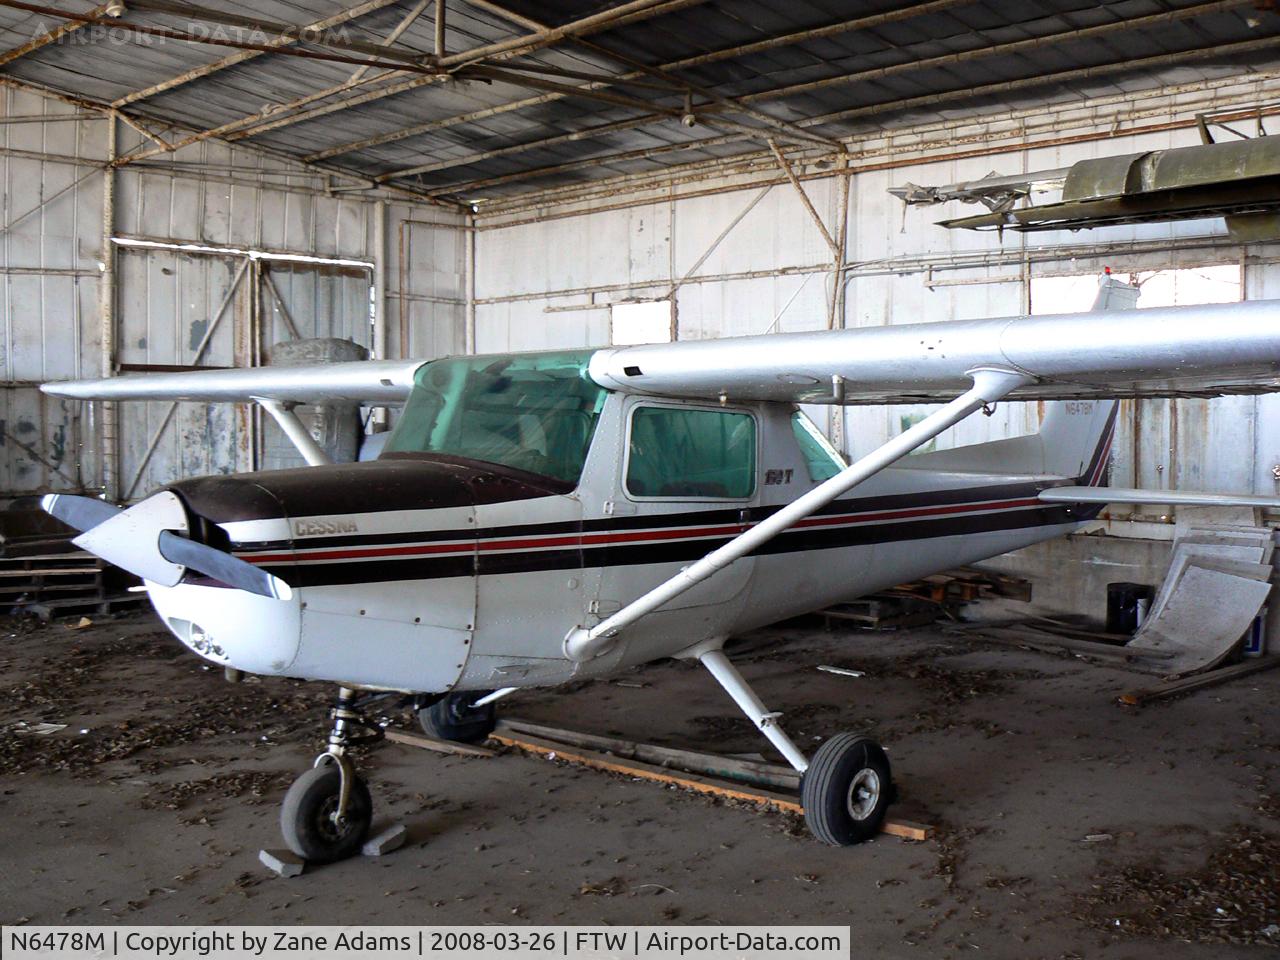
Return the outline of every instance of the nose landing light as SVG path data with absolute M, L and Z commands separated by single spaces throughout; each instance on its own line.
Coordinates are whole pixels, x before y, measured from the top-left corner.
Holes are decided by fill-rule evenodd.
M 203 627 L 194 622 L 175 617 L 168 617 L 167 623 L 174 634 L 196 653 L 206 658 L 227 661 L 228 657 L 226 652 Z

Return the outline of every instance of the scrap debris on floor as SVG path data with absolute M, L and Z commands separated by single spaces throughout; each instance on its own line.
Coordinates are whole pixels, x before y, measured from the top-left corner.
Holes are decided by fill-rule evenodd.
M 337 915 L 387 923 L 428 910 L 438 923 L 835 922 L 853 925 L 866 949 L 883 956 L 966 956 L 1018 957 L 1165 958 L 1172 943 L 1202 943 L 1205 957 L 1237 957 L 1280 938 L 1272 928 L 1280 883 L 1272 857 L 1280 826 L 1280 740 L 1272 723 L 1280 671 L 1125 716 L 1097 708 L 1134 683 L 1131 669 L 1004 646 L 932 627 L 893 633 L 824 631 L 816 619 L 759 632 L 734 642 L 729 652 L 797 740 L 810 748 L 837 731 L 867 732 L 886 743 L 907 810 L 920 811 L 939 831 L 930 842 L 878 841 L 853 849 L 828 848 L 808 838 L 798 817 L 616 773 L 605 773 L 508 750 L 478 758 L 381 744 L 358 759 L 375 797 L 375 833 L 403 822 L 409 842 L 393 854 L 323 867 L 284 882 L 258 861 L 259 851 L 278 846 L 277 806 L 288 784 L 322 746 L 331 689 L 266 677 L 232 685 L 144 618 L 99 621 L 84 629 L 10 621 L 0 640 L 0 822 L 7 863 L 0 884 L 6 923 L 323 922 Z M 748 764 L 778 761 L 721 690 L 692 665 L 670 660 L 603 682 L 514 694 L 507 709 L 532 724 L 676 750 L 749 755 Z M 408 734 L 414 719 L 408 713 L 388 718 Z
M 1273 537 L 1271 528 L 1221 524 L 1190 527 L 1175 540 L 1169 571 L 1147 615 L 1127 648 L 1140 656 L 1155 655 L 1151 669 L 1158 673 L 1183 675 L 1212 668 L 1225 661 L 1260 614 L 1271 593 Z

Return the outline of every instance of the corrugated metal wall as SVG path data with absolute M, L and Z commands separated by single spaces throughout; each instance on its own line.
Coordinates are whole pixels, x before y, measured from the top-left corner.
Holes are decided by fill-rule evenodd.
M 546 209 L 551 218 L 508 225 L 482 220 L 477 242 L 476 339 L 481 352 L 607 344 L 610 301 L 675 296 L 679 338 L 693 339 L 826 328 L 832 291 L 831 252 L 790 184 L 736 189 L 728 182 L 696 188 L 711 195 L 643 202 L 630 208 L 591 213 Z M 1182 91 L 1132 102 L 1118 97 L 1112 109 L 1063 107 L 1056 128 L 1022 135 L 1016 117 L 1001 134 L 1021 145 L 998 155 L 902 163 L 915 152 L 964 154 L 985 137 L 983 128 L 951 131 L 958 149 L 948 150 L 948 133 L 909 134 L 859 145 L 885 167 L 852 175 L 848 220 L 848 285 L 844 322 L 848 327 L 1018 314 L 1029 309 L 1031 278 L 1049 275 L 1156 269 L 1224 262 L 1242 264 L 1248 298 L 1280 297 L 1280 247 L 1230 247 L 1220 220 L 1024 235 L 948 231 L 934 222 L 974 210 L 959 205 L 907 208 L 886 190 L 906 183 L 941 184 L 1069 165 L 1077 160 L 1198 143 L 1192 127 L 1036 148 L 1039 137 L 1060 140 L 1143 124 L 1151 117 L 1189 120 L 1197 110 L 1266 99 L 1259 81 L 1222 84 L 1197 100 Z M 1275 493 L 1272 468 L 1280 459 L 1280 400 L 1268 397 L 1144 403 L 1137 415 L 1129 403 L 1116 446 L 1114 484 Z M 844 414 L 845 446 L 852 455 L 863 454 L 903 428 L 905 420 L 927 408 L 853 408 Z M 937 442 L 944 446 L 1028 432 L 1039 420 L 1035 405 L 1005 404 L 990 418 L 972 418 Z M 834 235 L 839 196 L 835 177 L 807 180 L 804 189 Z
M 224 248 L 204 251 L 130 247 L 117 250 L 119 361 L 140 364 L 190 364 L 248 250 L 350 260 L 344 269 L 275 261 L 268 270 L 299 332 L 349 337 L 386 356 L 462 353 L 467 343 L 466 264 L 469 235 L 461 217 L 433 208 L 328 193 L 311 172 L 247 150 L 204 143 L 117 173 L 117 236 Z M 551 217 L 508 227 L 482 219 L 477 233 L 475 345 L 480 352 L 602 344 L 609 340 L 609 302 L 631 298 L 675 298 L 678 335 L 686 339 L 825 328 L 832 291 L 829 250 L 790 185 L 734 187 L 728 180 L 694 187 L 719 192 L 684 199 L 654 198 L 606 213 L 546 211 Z M 1194 130 L 1180 129 L 1043 147 L 1024 145 L 1190 115 L 1191 111 L 1265 99 L 1256 82 L 1223 83 L 1196 99 L 1184 91 L 1101 107 L 1063 107 L 1030 122 L 1011 118 L 1024 147 L 997 155 L 914 162 L 915 154 L 957 153 L 986 137 L 984 126 L 908 131 L 858 145 L 879 166 L 853 175 L 848 220 L 847 326 L 1019 313 L 1027 309 L 1031 278 L 1045 275 L 1231 262 L 1241 263 L 1248 298 L 1280 297 L 1280 247 L 1237 248 L 1225 244 L 1220 223 L 1203 222 L 1028 237 L 945 231 L 932 222 L 961 208 L 905 208 L 885 190 L 905 182 L 940 183 L 1065 165 L 1083 158 L 1196 142 Z M 107 121 L 51 99 L 6 90 L 3 104 L 3 385 L 0 400 L 0 495 L 91 488 L 99 481 L 96 408 L 44 399 L 33 386 L 48 379 L 98 375 L 101 368 L 100 280 L 102 180 Z M 1116 482 L 1275 492 L 1272 469 L 1280 460 L 1280 401 L 1270 398 L 1147 404 L 1123 422 L 1116 455 Z M 180 408 L 168 433 L 159 433 L 167 407 L 130 406 L 121 420 L 121 482 L 141 492 L 186 472 L 242 469 L 251 464 L 260 441 L 246 412 Z M 249 362 L 288 331 L 274 294 L 251 303 L 252 287 L 242 279 L 201 361 L 211 365 Z M 881 442 L 918 410 L 867 408 L 844 414 L 845 445 L 855 455 Z M 1035 409 L 1005 404 L 993 419 L 974 419 L 941 443 L 966 442 L 1023 431 L 1035 424 Z M 835 223 L 839 197 L 834 177 L 807 180 L 809 196 L 828 225 Z M 385 341 L 377 342 L 366 297 L 379 261 L 385 272 Z M 138 144 L 137 133 L 120 128 L 121 152 Z M 258 345 L 249 329 L 258 311 Z
M 444 210 L 328 192 L 313 171 L 245 149 L 207 142 L 116 172 L 116 237 L 215 249 L 116 246 L 118 363 L 126 365 L 240 365 L 264 360 L 271 344 L 290 337 L 285 310 L 301 336 L 343 337 L 385 356 L 439 355 L 463 350 L 465 307 L 463 218 Z M 0 398 L 0 499 L 52 490 L 93 489 L 102 481 L 96 406 L 50 400 L 35 388 L 46 380 L 99 376 L 102 367 L 99 289 L 102 259 L 103 162 L 106 158 L 108 120 L 50 98 L 8 89 L 0 94 L 3 170 L 3 382 Z M 182 475 L 250 469 L 261 454 L 263 425 L 246 407 L 207 408 L 201 404 L 130 404 L 120 407 L 120 486 L 134 497 Z M 371 298 L 376 262 L 385 264 L 385 344 L 376 343 Z M 250 265 L 245 250 L 352 262 L 342 265 L 276 260 Z M 117 148 L 122 155 L 139 145 L 141 135 L 121 125 Z M 268 273 L 277 297 L 256 277 Z M 396 238 L 407 230 L 411 241 L 401 247 Z M 203 354 L 195 355 L 212 327 Z

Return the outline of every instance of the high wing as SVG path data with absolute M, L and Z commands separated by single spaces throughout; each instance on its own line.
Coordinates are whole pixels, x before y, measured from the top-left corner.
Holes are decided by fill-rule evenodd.
M 1280 391 L 1280 300 L 1234 304 L 951 321 L 610 348 L 595 352 L 590 363 L 590 377 L 602 386 L 628 393 L 685 398 L 856 404 L 946 402 L 970 388 L 974 369 L 993 368 L 1023 374 L 1029 379 L 1004 399 L 1056 399 L 1201 396 Z M 44 384 L 44 392 L 69 398 L 314 403 L 341 401 L 401 402 L 408 396 L 421 360 L 388 360 L 138 375 Z
M 130 400 L 181 400 L 219 402 L 263 400 L 285 403 L 368 402 L 401 403 L 409 396 L 415 372 L 423 365 L 423 360 L 381 360 L 290 366 L 278 366 L 128 375 L 114 378 L 46 383 L 40 389 L 48 394 L 76 399 Z
M 970 388 L 974 369 L 995 368 L 1026 374 L 1031 380 L 1008 393 L 1005 399 L 1070 399 L 1100 397 L 1168 397 L 1280 391 L 1280 301 L 1256 301 L 1236 304 L 938 322 L 613 348 L 599 351 L 591 360 L 590 375 L 600 385 L 630 393 L 689 398 L 859 404 L 945 402 Z

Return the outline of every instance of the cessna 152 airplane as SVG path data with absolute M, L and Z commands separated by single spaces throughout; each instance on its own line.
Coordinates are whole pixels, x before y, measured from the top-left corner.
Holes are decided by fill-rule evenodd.
M 879 744 L 848 733 L 834 735 L 807 758 L 727 659 L 721 646 L 736 633 L 892 585 L 1069 533 L 1115 502 L 1279 504 L 1272 499 L 1097 489 L 1106 476 L 1118 397 L 1200 396 L 1280 390 L 1280 301 L 1120 312 L 1107 302 L 1134 290 L 1107 277 L 1094 313 L 957 321 L 590 350 L 156 374 L 44 385 L 51 395 L 76 398 L 258 402 L 274 416 L 312 466 L 296 469 L 182 480 L 125 509 L 92 498 L 50 495 L 45 509 L 83 532 L 77 543 L 140 576 L 162 621 L 188 647 L 211 662 L 248 672 L 336 682 L 340 686 L 327 749 L 287 792 L 280 821 L 287 844 L 308 861 L 331 861 L 358 851 L 370 825 L 372 800 L 349 755 L 351 744 L 382 734 L 361 710 L 388 695 L 410 698 L 429 733 L 478 740 L 492 729 L 494 700 L 516 689 L 598 677 L 665 656 L 697 659 L 802 777 L 802 804 L 813 835 L 833 845 L 853 844 L 876 834 L 894 794 L 889 762 Z M 377 460 L 331 465 L 292 410 L 298 404 L 340 401 L 405 405 Z M 846 464 L 796 405 L 946 403 L 857 462 Z M 1039 434 L 906 457 L 952 425 L 1003 400 L 1047 400 Z

